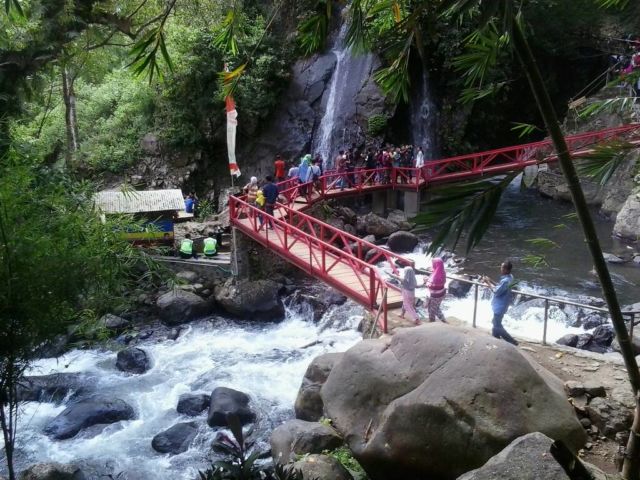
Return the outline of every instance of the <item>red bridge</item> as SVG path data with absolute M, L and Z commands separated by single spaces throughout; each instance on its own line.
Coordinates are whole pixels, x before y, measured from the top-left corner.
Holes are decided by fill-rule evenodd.
M 412 265 L 412 261 L 341 230 L 302 212 L 319 200 L 386 190 L 418 191 L 432 184 L 462 180 L 520 170 L 526 167 L 556 161 L 557 156 L 550 139 L 506 148 L 430 161 L 423 168 L 403 168 L 359 169 L 350 174 L 333 172 L 323 175 L 316 186 L 311 183 L 301 183 L 295 178 L 279 183 L 281 203 L 277 204 L 273 217 L 245 201 L 244 197 L 231 197 L 229 203 L 231 224 L 240 231 L 314 277 L 322 280 L 375 314 L 376 320 L 383 332 L 387 332 L 389 311 L 401 306 L 401 293 L 397 286 L 389 282 L 376 266 L 384 262 L 384 266 L 397 274 L 399 266 Z M 640 123 L 565 137 L 573 158 L 589 156 L 596 144 L 622 140 L 640 144 Z

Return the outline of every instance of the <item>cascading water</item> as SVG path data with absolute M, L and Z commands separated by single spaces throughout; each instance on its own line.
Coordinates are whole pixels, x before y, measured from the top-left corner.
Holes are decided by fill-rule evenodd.
M 433 158 L 437 155 L 434 138 L 436 126 L 436 107 L 431 94 L 428 75 L 427 71 L 421 65 L 421 70 L 419 76 L 418 88 L 413 90 L 411 98 L 410 113 L 411 137 L 413 145 L 423 148 L 425 159 L 429 159 Z
M 331 51 L 336 58 L 335 68 L 323 101 L 325 108 L 318 130 L 313 142 L 313 151 L 322 157 L 325 168 L 332 166 L 336 152 L 343 147 L 349 147 L 351 142 L 356 141 L 359 129 L 353 120 L 356 110 L 355 99 L 358 93 L 370 76 L 374 58 L 372 54 L 360 55 L 354 55 L 351 50 L 346 44 L 346 36 L 348 29 L 348 24 L 345 20 L 342 24 Z
M 255 430 L 259 445 L 266 451 L 269 432 L 285 420 L 293 417 L 293 404 L 305 370 L 315 356 L 331 351 L 344 351 L 362 338 L 355 328 L 361 319 L 362 310 L 350 303 L 328 311 L 321 323 L 308 322 L 304 310 L 288 311 L 286 320 L 279 324 L 258 324 L 217 319 L 190 324 L 177 341 L 166 340 L 140 345 L 153 359 L 153 367 L 143 375 L 126 375 L 115 368 L 115 352 L 100 350 L 74 350 L 58 359 L 47 359 L 36 362 L 29 375 L 40 375 L 61 372 L 83 372 L 97 379 L 95 390 L 101 394 L 123 399 L 136 410 L 136 419 L 107 426 L 92 427 L 67 440 L 53 440 L 42 433 L 47 423 L 65 408 L 64 404 L 29 402 L 24 405 L 20 419 L 17 450 L 19 471 L 32 463 L 53 461 L 78 464 L 90 479 L 104 478 L 110 474 L 115 479 L 120 471 L 127 480 L 170 479 L 195 479 L 198 470 L 208 467 L 212 442 L 217 431 L 206 425 L 206 412 L 199 417 L 187 417 L 176 412 L 177 399 L 182 393 L 197 392 L 210 393 L 217 385 L 234 388 L 250 395 L 252 408 L 257 411 L 258 419 Z M 151 449 L 151 440 L 157 434 L 178 423 L 194 420 L 199 423 L 199 433 L 188 451 L 174 456 L 160 454 Z M 0 475 L 5 466 L 0 464 Z

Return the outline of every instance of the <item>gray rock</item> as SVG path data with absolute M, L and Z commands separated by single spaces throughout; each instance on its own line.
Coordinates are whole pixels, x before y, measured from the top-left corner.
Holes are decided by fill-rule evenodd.
M 283 320 L 284 315 L 284 306 L 279 296 L 280 285 L 270 280 L 258 280 L 256 281 L 244 280 L 235 281 L 231 280 L 222 285 L 215 288 L 215 298 L 218 303 L 224 310 L 232 315 L 242 318 L 275 321 Z
M 554 440 L 541 433 L 535 432 L 517 438 L 480 468 L 466 473 L 458 478 L 458 480 L 490 480 L 494 479 L 507 480 L 571 480 L 549 451 Z
M 27 376 L 22 378 L 19 383 L 17 390 L 17 397 L 19 401 L 61 402 L 71 391 L 76 391 L 82 389 L 92 389 L 95 385 L 96 381 L 95 377 L 91 377 L 82 373 L 57 373 L 53 374 L 40 376 Z
M 20 474 L 20 480 L 85 480 L 86 477 L 80 468 L 71 464 L 62 464 L 54 462 L 46 463 L 32 465 Z
M 591 312 L 582 318 L 582 327 L 586 330 L 590 330 L 598 327 L 606 323 L 606 318 L 603 316 L 595 312 Z
M 580 382 L 576 381 L 566 381 L 564 384 L 564 388 L 566 393 L 568 397 L 580 397 L 585 395 L 585 389 L 584 385 Z
M 640 194 L 636 193 L 629 196 L 622 207 L 616 218 L 616 221 L 613 229 L 613 233 L 618 236 L 623 238 L 635 241 L 640 237 Z
M 152 440 L 152 448 L 159 453 L 168 453 L 173 455 L 186 452 L 196 436 L 198 429 L 196 421 L 177 424 L 158 434 Z
M 606 348 L 610 346 L 614 338 L 614 333 L 612 325 L 600 325 L 592 332 L 593 338 L 593 342 L 602 347 Z
M 631 343 L 634 355 L 640 355 L 640 335 L 637 335 L 635 333 L 631 340 Z M 616 352 L 620 352 L 620 346 L 617 338 L 614 338 L 611 344 L 611 348 Z
M 586 411 L 593 424 L 606 436 L 610 438 L 614 438 L 616 433 L 628 430 L 631 426 L 633 419 L 633 411 L 623 406 L 615 400 L 602 398 L 597 397 L 590 401 L 586 407 Z
M 388 221 L 396 225 L 396 228 L 402 230 L 407 230 L 411 229 L 411 225 L 408 221 L 405 213 L 401 210 L 393 210 L 388 213 L 387 218 Z
M 334 365 L 340 361 L 342 357 L 343 353 L 327 353 L 314 358 L 307 368 L 294 405 L 296 418 L 309 421 L 318 421 L 323 415 L 323 402 L 320 394 L 320 390 L 322 386 L 326 381 Z
M 192 271 L 184 270 L 182 271 L 181 271 L 176 274 L 176 278 L 190 284 L 196 283 L 199 278 L 199 275 Z
M 201 297 L 191 292 L 184 291 L 179 289 L 175 289 L 160 296 L 157 300 L 156 305 L 160 317 L 163 322 L 170 326 L 178 325 L 208 314 L 211 310 L 211 305 Z
M 256 415 L 249 407 L 250 398 L 245 393 L 225 387 L 218 387 L 212 391 L 210 402 L 207 422 L 211 427 L 220 426 L 228 426 L 227 419 L 227 415 L 236 415 L 242 424 L 252 423 L 255 419 Z
M 618 256 L 610 253 L 603 253 L 604 258 L 606 262 L 613 264 L 618 264 L 625 263 L 626 261 Z
M 130 326 L 130 322 L 127 320 L 115 315 L 111 314 L 105 314 L 100 318 L 98 322 L 101 327 L 111 330 L 118 331 L 122 331 L 126 329 Z
M 616 402 L 630 410 L 633 410 L 635 407 L 635 398 L 631 389 L 629 385 L 622 386 L 618 386 L 612 389 L 610 396 L 611 399 Z
M 565 395 L 562 382 L 511 345 L 476 330 L 436 323 L 398 331 L 391 337 L 362 341 L 349 350 L 331 372 L 321 391 L 325 412 L 372 480 L 395 478 L 414 480 L 428 478 L 451 479 L 480 466 L 518 437 L 537 431 L 565 442 L 574 452 L 584 444 L 586 435 Z
M 399 229 L 397 224 L 379 216 L 373 213 L 369 213 L 363 217 L 359 217 L 357 221 L 363 223 L 365 232 L 368 234 L 373 235 L 377 238 L 387 237 Z
M 292 465 L 292 469 L 301 473 L 303 480 L 353 480 L 352 475 L 342 466 L 338 460 L 333 457 L 325 455 L 312 454 L 304 457 Z
M 410 232 L 406 231 L 397 231 L 390 235 L 389 239 L 387 241 L 387 245 L 391 251 L 398 253 L 413 252 L 419 242 L 418 237 L 414 234 Z
M 99 424 L 109 424 L 124 420 L 129 420 L 134 418 L 134 411 L 132 407 L 122 400 L 100 395 L 96 395 L 87 399 L 78 402 L 69 406 L 51 421 L 47 425 L 44 430 L 44 433 L 53 438 L 59 440 L 70 438 L 74 436 L 82 430 L 91 426 Z
M 604 386 L 598 383 L 590 382 L 586 382 L 583 386 L 585 394 L 591 398 L 600 397 L 606 397 L 606 391 Z
M 453 296 L 457 298 L 465 298 L 471 289 L 472 285 L 468 283 L 453 279 L 449 283 L 447 289 L 448 293 Z
M 338 206 L 334 208 L 334 213 L 339 217 L 347 224 L 355 225 L 357 221 L 357 215 L 351 208 L 344 206 Z
M 270 439 L 272 456 L 275 463 L 285 464 L 296 460 L 296 455 L 315 454 L 319 454 L 326 450 L 334 450 L 342 445 L 342 440 L 336 431 L 331 427 L 315 422 L 309 422 L 301 420 L 290 420 L 276 428 L 273 432 Z
M 130 373 L 141 374 L 146 372 L 151 366 L 151 361 L 147 354 L 142 348 L 132 347 L 120 351 L 117 355 L 116 367 L 121 371 Z
M 560 345 L 563 345 L 571 347 L 576 347 L 578 343 L 579 337 L 578 335 L 572 334 L 567 334 L 562 337 L 554 342 Z
M 210 395 L 204 394 L 190 394 L 189 393 L 180 395 L 177 406 L 177 412 L 189 416 L 198 416 L 209 407 L 211 399 Z

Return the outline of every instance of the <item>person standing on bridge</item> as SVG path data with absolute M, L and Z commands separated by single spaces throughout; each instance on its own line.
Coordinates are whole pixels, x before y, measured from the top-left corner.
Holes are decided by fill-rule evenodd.
M 432 273 L 425 283 L 429 291 L 429 296 L 426 303 L 430 322 L 434 322 L 437 319 L 447 324 L 445 317 L 441 309 L 441 304 L 446 294 L 445 281 L 446 283 L 446 274 L 443 260 L 437 256 L 432 259 Z
M 274 166 L 276 182 L 281 182 L 285 180 L 286 173 L 285 168 L 285 163 L 283 159 L 282 159 L 280 155 L 276 155 L 276 159 L 274 163 Z
M 415 307 L 415 290 L 417 286 L 417 282 L 414 270 L 412 266 L 405 266 L 402 271 L 401 276 L 391 274 L 392 277 L 400 281 L 401 285 L 401 290 L 403 303 L 400 317 L 404 318 L 405 313 L 408 313 L 410 317 L 416 325 L 420 325 L 421 323 Z
M 510 343 L 517 346 L 518 342 L 506 331 L 502 324 L 503 318 L 512 300 L 512 294 L 511 289 L 513 285 L 514 281 L 513 277 L 511 273 L 512 269 L 512 265 L 510 261 L 506 261 L 501 264 L 501 276 L 498 283 L 493 282 L 490 278 L 486 277 L 483 278 L 488 287 L 492 288 L 493 292 L 493 296 L 491 302 L 492 309 L 494 314 L 492 322 L 492 335 L 496 338 L 501 338 Z
M 274 209 L 279 195 L 278 188 L 273 182 L 273 178 L 270 176 L 266 176 L 266 184 L 262 187 L 262 191 L 265 199 L 265 203 L 264 210 L 268 215 L 273 216 L 274 214 Z M 273 222 L 269 217 L 267 220 L 268 226 L 267 228 L 272 229 L 273 227 Z

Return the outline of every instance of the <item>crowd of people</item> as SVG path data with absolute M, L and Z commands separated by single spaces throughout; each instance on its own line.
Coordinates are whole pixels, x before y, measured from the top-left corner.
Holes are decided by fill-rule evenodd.
M 625 40 L 626 47 L 624 52 L 611 55 L 609 58 L 609 70 L 615 74 L 619 75 L 622 85 L 631 87 L 635 97 L 640 97 L 640 76 L 636 75 L 640 70 L 640 39 L 634 40 Z
M 501 264 L 500 270 L 501 274 L 500 280 L 495 282 L 485 275 L 482 279 L 486 286 L 492 290 L 492 296 L 491 305 L 493 313 L 492 324 L 492 334 L 495 338 L 502 339 L 514 345 L 518 345 L 517 341 L 507 332 L 502 323 L 505 315 L 512 300 L 512 289 L 514 282 L 512 272 L 512 265 L 510 261 L 506 261 Z M 441 307 L 447 292 L 445 285 L 446 281 L 446 273 L 443 260 L 438 257 L 433 257 L 430 275 L 424 279 L 423 285 L 427 287 L 428 293 L 425 302 L 429 321 L 434 322 L 438 320 L 447 323 Z M 400 283 L 402 298 L 401 319 L 407 314 L 416 326 L 422 323 L 421 317 L 416 308 L 416 291 L 418 284 L 414 268 L 406 265 L 402 270 L 401 275 L 389 274 Z

